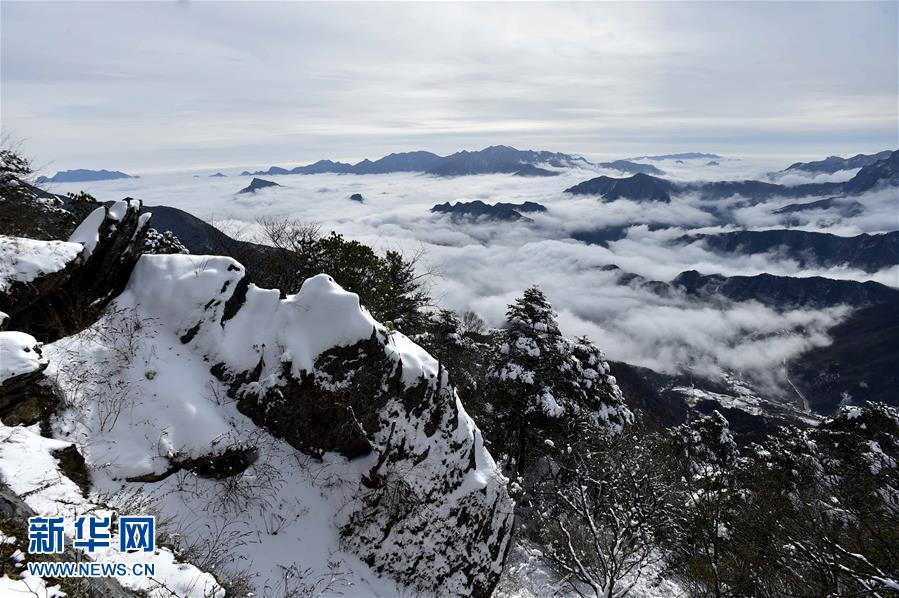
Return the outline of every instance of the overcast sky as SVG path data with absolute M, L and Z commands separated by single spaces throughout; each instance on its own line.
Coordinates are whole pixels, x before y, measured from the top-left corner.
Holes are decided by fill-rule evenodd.
M 416 148 L 445 153 L 497 143 L 615 158 L 672 151 L 708 151 L 740 156 L 772 154 L 805 158 L 897 148 L 897 2 L 712 3 L 442 4 L 193 2 L 167 3 L 24 3 L 4 1 L 0 3 L 2 26 L 2 131 L 24 141 L 27 151 L 50 170 L 80 167 L 147 171 L 166 168 L 290 165 L 327 157 L 348 161 Z

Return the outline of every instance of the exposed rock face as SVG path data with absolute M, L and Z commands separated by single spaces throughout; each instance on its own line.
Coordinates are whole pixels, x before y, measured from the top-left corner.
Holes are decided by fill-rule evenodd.
M 364 197 L 359 193 L 355 193 L 351 195 L 350 195 L 349 199 L 352 201 L 360 202 L 360 203 L 364 202 Z
M 0 310 L 9 314 L 8 329 L 26 330 L 42 342 L 49 342 L 78 331 L 94 322 L 111 299 L 124 289 L 131 271 L 140 256 L 149 225 L 149 215 L 139 215 L 141 204 L 136 200 L 124 200 L 109 207 L 98 207 L 73 234 L 72 241 L 85 245 L 77 258 L 69 260 L 63 268 L 36 277 L 28 281 L 14 280 L 0 290 Z M 55 242 L 47 242 L 47 252 L 55 251 L 48 246 Z
M 44 377 L 43 373 L 49 363 L 43 356 L 40 345 L 32 336 L 21 332 L 3 331 L 0 335 L 0 420 L 8 425 L 24 424 L 28 425 L 39 422 L 43 413 L 43 392 L 37 392 L 37 385 Z

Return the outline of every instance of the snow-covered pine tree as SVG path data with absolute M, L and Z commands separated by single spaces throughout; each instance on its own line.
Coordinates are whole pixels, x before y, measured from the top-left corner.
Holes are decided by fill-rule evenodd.
M 494 452 L 507 460 L 507 469 L 516 476 L 522 475 L 546 447 L 574 432 L 584 417 L 617 432 L 633 418 L 632 414 L 625 406 L 620 392 L 599 349 L 585 338 L 572 341 L 562 336 L 551 305 L 540 288 L 530 287 L 507 310 L 507 327 L 495 333 L 492 361 L 488 369 L 488 394 L 492 415 L 491 428 Z
M 739 453 L 727 420 L 720 412 L 715 412 L 674 428 L 668 432 L 672 449 L 672 464 L 681 480 L 679 496 L 672 511 L 673 525 L 668 536 L 663 542 L 669 552 L 672 569 L 689 572 L 688 583 L 696 595 L 726 595 L 726 572 L 740 558 L 735 549 L 732 528 L 741 508 L 741 502 L 735 471 L 738 465 Z

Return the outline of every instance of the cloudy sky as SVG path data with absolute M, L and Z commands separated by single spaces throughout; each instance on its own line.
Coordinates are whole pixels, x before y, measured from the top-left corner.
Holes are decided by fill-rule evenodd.
M 810 159 L 834 153 L 868 152 L 897 147 L 897 4 L 893 2 L 712 3 L 442 4 L 195 2 L 163 3 L 2 2 L 2 130 L 22 141 L 38 163 L 52 170 L 79 167 L 148 171 L 171 168 L 287 165 L 328 157 L 350 160 L 417 148 L 444 153 L 499 143 L 609 157 L 692 150 L 744 156 L 770 154 Z

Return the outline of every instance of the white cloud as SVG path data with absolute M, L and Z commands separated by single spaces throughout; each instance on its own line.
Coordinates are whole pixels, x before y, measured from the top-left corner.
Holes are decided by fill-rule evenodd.
M 446 152 L 498 143 L 611 156 L 691 150 L 783 153 L 799 159 L 896 147 L 897 23 L 895 3 L 404 3 L 34 3 L 4 2 L 2 26 L 3 129 L 28 139 L 31 152 L 60 168 L 85 167 L 122 169 L 308 161 L 323 157 L 360 160 L 397 150 L 422 149 Z
M 331 175 L 267 177 L 285 186 L 242 197 L 233 194 L 248 182 L 246 177 L 192 179 L 192 173 L 152 174 L 139 179 L 55 187 L 57 193 L 86 187 L 104 201 L 128 195 L 142 198 L 148 205 L 161 204 L 179 207 L 205 219 L 226 224 L 225 230 L 251 236 L 259 232 L 253 221 L 260 215 L 293 217 L 314 222 L 381 249 L 398 248 L 412 252 L 424 247 L 426 262 L 442 274 L 433 281 L 433 291 L 443 305 L 459 310 L 474 309 L 496 326 L 503 321 L 506 308 L 528 285 L 539 284 L 559 311 L 562 328 L 568 335 L 589 334 L 611 358 L 670 372 L 687 366 L 704 373 L 735 369 L 766 383 L 773 383 L 783 361 L 811 347 L 828 342 L 824 332 L 848 312 L 844 308 L 784 312 L 757 304 L 709 305 L 678 295 L 663 298 L 642 288 L 617 284 L 610 264 L 653 280 L 670 280 L 685 269 L 730 275 L 778 274 L 880 281 L 898 286 L 896 267 L 872 274 L 845 268 L 803 268 L 779 254 L 718 256 L 697 243 L 672 246 L 672 241 L 685 233 L 727 230 L 701 209 L 704 204 L 692 196 L 675 197 L 671 204 L 639 204 L 628 201 L 605 203 L 593 197 L 571 197 L 562 190 L 596 173 L 572 170 L 558 177 L 530 179 L 505 175 L 440 178 L 411 174 L 354 176 Z M 437 203 L 474 200 L 514 202 L 537 201 L 549 207 L 547 213 L 534 215 L 532 223 L 453 223 L 448 217 L 428 212 Z M 890 203 L 887 193 L 877 192 L 859 198 L 873 212 L 827 222 L 824 230 L 858 232 L 896 229 L 896 223 L 883 220 Z M 605 247 L 584 245 L 569 238 L 572 231 L 630 224 L 626 237 Z M 769 213 L 786 202 L 780 199 L 770 204 L 735 210 L 742 225 L 765 228 L 779 221 Z M 367 198 L 363 204 L 347 199 L 355 191 Z M 805 227 L 815 228 L 812 218 Z

